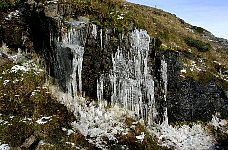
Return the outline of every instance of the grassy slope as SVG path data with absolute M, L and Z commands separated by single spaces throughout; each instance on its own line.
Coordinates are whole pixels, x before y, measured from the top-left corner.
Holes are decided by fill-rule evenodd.
M 94 149 L 94 146 L 88 143 L 88 142 L 83 135 L 76 131 L 70 135 L 67 135 L 67 131 L 63 131 L 62 128 L 71 129 L 71 124 L 75 119 L 74 115 L 68 111 L 64 105 L 58 103 L 54 97 L 50 93 L 47 86 L 45 84 L 47 77 L 45 71 L 37 73 L 36 71 L 32 70 L 26 72 L 22 71 L 12 72 L 11 68 L 16 65 L 12 63 L 9 63 L 3 66 L 0 66 L 0 143 L 6 143 L 13 147 L 18 147 L 22 145 L 24 141 L 32 135 L 35 136 L 36 140 L 35 145 L 41 140 L 47 144 L 41 145 L 36 149 L 77 149 L 71 147 L 71 145 L 65 142 L 71 142 L 76 143 L 76 146 L 89 149 Z M 36 121 L 43 117 L 50 117 L 51 115 L 51 119 L 46 120 L 48 123 L 40 124 Z M 33 146 L 29 147 L 32 148 Z

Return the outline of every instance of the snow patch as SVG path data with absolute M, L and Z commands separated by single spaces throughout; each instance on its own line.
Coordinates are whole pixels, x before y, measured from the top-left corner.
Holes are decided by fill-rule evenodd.
M 117 20 L 123 20 L 124 18 L 122 15 L 118 15 Z
M 51 0 L 46 2 L 48 3 L 46 4 L 57 4 L 58 2 L 58 0 Z
M 191 28 L 186 27 L 186 31 L 187 30 L 190 32 L 194 33 L 194 30 L 190 29 Z
M 3 85 L 6 86 L 7 84 L 8 82 L 9 84 L 10 80 L 4 80 Z
M 14 84 L 20 81 L 21 80 L 15 79 L 13 82 Z
M 12 119 L 16 116 L 11 116 L 8 118 Z
M 28 118 L 26 117 L 21 120 L 19 121 L 22 122 L 32 121 L 32 118 Z
M 206 67 L 205 64 L 204 64 L 202 59 L 199 59 L 199 63 L 198 64 L 194 61 L 193 60 L 189 60 L 189 64 L 184 64 L 184 66 L 189 68 L 191 72 L 195 71 L 199 72 L 205 70 Z
M 16 65 L 12 67 L 10 72 L 16 73 L 16 72 L 20 71 L 24 72 L 28 72 L 30 70 L 24 66 Z
M 76 144 L 71 142 L 67 142 L 65 143 L 71 145 L 71 147 L 73 147 L 77 149 L 81 150 L 81 148 L 76 146 Z
M 43 117 L 37 120 L 36 122 L 39 124 L 44 124 L 48 122 L 49 121 L 51 121 L 52 116 L 48 116 L 50 117 Z
M 140 141 L 141 143 L 143 141 L 145 136 L 144 132 L 142 132 L 141 135 L 136 136 L 136 139 Z
M 1 125 L 5 125 L 9 123 L 8 121 L 2 120 L 0 117 L 0 123 Z
M 186 73 L 187 72 L 186 69 L 183 69 L 179 71 L 182 73 Z
M 31 96 L 35 96 L 36 94 L 40 93 L 40 92 L 39 88 L 38 90 L 34 90 L 31 94 Z
M 125 119 L 122 114 L 122 113 L 124 113 L 123 109 L 121 114 L 121 110 L 118 107 L 112 108 L 106 111 L 105 111 L 104 107 L 97 107 L 91 106 L 86 108 L 85 108 L 79 112 L 77 113 L 79 113 L 81 117 L 79 121 L 73 123 L 73 126 L 77 129 L 85 136 L 90 138 L 92 143 L 97 145 L 96 146 L 103 149 L 107 147 L 101 143 L 103 143 L 103 137 L 107 137 L 110 141 L 114 141 L 116 142 L 117 140 L 115 136 L 119 133 L 123 133 L 126 129 L 125 125 L 121 122 Z
M 7 16 L 6 18 L 5 16 L 5 19 L 10 21 L 13 17 L 19 17 L 19 12 L 20 11 L 16 10 L 12 12 L 10 12 Z
M 39 145 L 45 145 L 45 142 L 42 140 L 40 140 L 38 144 Z
M 1 141 L 0 144 L 0 150 L 10 150 L 10 148 L 8 144 L 1 144 Z
M 41 69 L 35 64 L 31 61 L 27 61 L 29 62 L 24 63 L 21 65 L 16 65 L 12 67 L 10 71 L 11 73 L 15 73 L 19 71 L 26 72 L 30 71 L 34 71 L 35 74 L 39 74 L 44 71 Z
M 228 124 L 227 120 L 221 119 L 217 116 L 219 116 L 219 113 L 214 114 L 216 115 L 212 115 L 212 121 L 211 119 L 210 125 L 214 126 L 215 131 L 217 132 L 218 130 L 222 132 L 223 133 L 227 133 L 228 135 L 228 131 L 227 124 Z
M 227 121 L 219 118 L 215 115 L 212 115 L 212 118 L 211 123 L 214 127 L 219 128 L 226 125 L 227 123 Z
M 62 128 L 62 131 L 67 132 L 67 134 L 68 136 L 72 134 L 72 133 L 76 133 L 71 129 Z

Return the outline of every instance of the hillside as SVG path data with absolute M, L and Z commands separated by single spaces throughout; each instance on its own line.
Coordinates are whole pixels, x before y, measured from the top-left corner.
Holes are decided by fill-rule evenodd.
M 190 149 L 227 148 L 228 126 L 228 40 L 216 37 L 207 30 L 190 24 L 172 14 L 156 8 L 135 4 L 122 0 L 0 0 L 0 60 L 0 149 L 59 149 Z
M 131 27 L 135 26 L 142 29 L 146 29 L 150 36 L 157 38 L 159 50 L 163 51 L 172 50 L 185 52 L 186 56 L 182 61 L 185 65 L 183 76 L 187 76 L 192 77 L 197 80 L 201 80 L 201 76 L 209 78 L 217 77 L 218 81 L 217 81 L 223 88 L 228 89 L 227 84 L 227 68 L 228 64 L 227 57 L 228 40 L 216 37 L 211 33 L 203 28 L 188 24 L 184 20 L 177 18 L 175 14 L 171 14 L 162 10 L 146 6 L 134 4 L 120 0 L 98 1 L 100 0 L 92 1 L 70 0 L 68 1 L 58 1 L 59 6 L 59 13 L 67 19 L 68 18 L 82 16 L 90 18 L 90 21 L 97 25 L 100 28 L 108 28 L 110 27 L 115 29 L 112 39 L 113 42 L 117 42 L 119 37 L 119 33 L 123 33 L 131 30 Z M 57 1 L 42 1 L 43 3 L 48 4 L 47 11 L 48 15 L 54 15 L 56 7 L 52 7 L 52 3 L 56 3 Z M 11 6 L 13 9 L 19 5 L 17 1 L 12 0 L 11 5 L 9 1 L 7 6 L 0 6 L 6 9 Z M 64 28 L 60 30 L 64 32 Z M 225 80 L 225 84 L 223 84 Z

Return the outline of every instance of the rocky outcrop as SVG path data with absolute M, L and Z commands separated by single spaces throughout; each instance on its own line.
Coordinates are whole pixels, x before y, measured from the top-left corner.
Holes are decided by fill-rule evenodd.
M 172 51 L 164 52 L 158 52 L 156 45 L 156 40 L 148 35 L 145 31 L 132 26 L 130 31 L 125 33 L 117 33 L 113 27 L 102 29 L 93 24 L 86 17 L 75 16 L 75 12 L 67 5 L 57 4 L 51 2 L 45 7 L 36 3 L 25 4 L 20 11 L 20 16 L 26 28 L 18 28 L 18 32 L 11 34 L 8 33 L 7 24 L 2 25 L 2 39 L 7 45 L 25 50 L 31 47 L 39 54 L 43 56 L 48 72 L 55 79 L 61 90 L 68 93 L 74 97 L 81 95 L 91 97 L 89 99 L 106 101 L 112 105 L 117 104 L 134 111 L 139 118 L 145 118 L 149 123 L 151 118 L 154 121 L 162 121 L 166 119 L 167 115 L 170 121 L 185 120 L 193 121 L 198 120 L 210 120 L 211 116 L 216 112 L 221 112 L 221 116 L 227 116 L 228 99 L 224 95 L 223 91 L 213 80 L 207 83 L 200 83 L 190 78 L 181 79 L 180 72 L 182 65 L 180 59 L 184 54 Z M 12 36 L 16 40 L 11 40 L 6 36 Z M 64 18 L 66 14 L 68 18 Z
M 168 102 L 168 112 L 170 121 L 181 120 L 185 120 L 192 121 L 201 120 L 206 121 L 211 119 L 211 116 L 217 112 L 220 112 L 223 117 L 227 116 L 228 99 L 224 95 L 224 90 L 217 85 L 215 81 L 211 80 L 211 81 L 205 83 L 201 83 L 192 79 L 188 77 L 184 79 L 180 76 L 180 70 L 182 69 L 182 65 L 180 62 L 181 57 L 183 57 L 183 53 L 174 52 L 170 52 L 165 54 L 168 67 L 168 94 L 167 98 Z

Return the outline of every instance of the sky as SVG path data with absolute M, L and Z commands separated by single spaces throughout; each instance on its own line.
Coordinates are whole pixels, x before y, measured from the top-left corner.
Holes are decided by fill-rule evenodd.
M 202 27 L 207 30 L 211 32 L 216 36 L 219 37 L 223 38 L 228 39 L 228 0 L 126 0 L 129 2 L 145 5 L 155 7 L 171 13 L 184 20 L 192 25 Z

